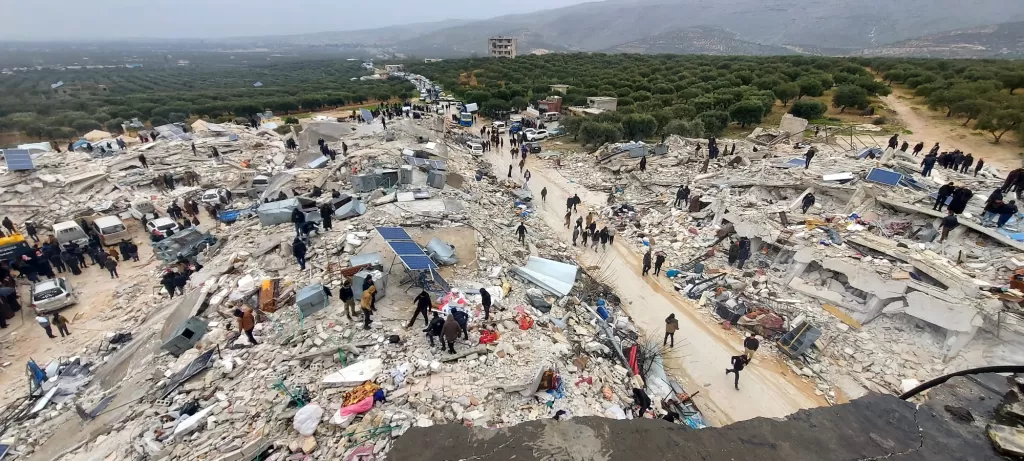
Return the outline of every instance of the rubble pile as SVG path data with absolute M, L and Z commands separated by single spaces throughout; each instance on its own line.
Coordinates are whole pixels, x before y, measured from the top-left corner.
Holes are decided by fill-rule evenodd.
M 514 228 L 525 219 L 540 257 L 552 261 L 573 262 L 574 249 L 549 236 L 552 231 L 533 216 L 529 193 L 511 181 L 499 180 L 479 160 L 459 146 L 443 146 L 449 183 L 459 172 L 468 175 L 454 187 L 433 188 L 423 183 L 426 172 L 416 169 L 410 184 L 381 185 L 363 193 L 355 190 L 357 176 L 405 165 L 408 151 L 425 149 L 420 135 L 433 122 L 408 119 L 391 121 L 386 134 L 374 131 L 325 142 L 340 152 L 343 138 L 349 155 L 316 170 L 296 165 L 304 150 L 290 151 L 276 133 L 229 126 L 231 138 L 195 142 L 197 149 L 218 146 L 220 160 L 193 157 L 189 141 L 156 142 L 89 164 L 106 168 L 106 185 L 122 191 L 107 199 L 121 206 L 137 195 L 157 198 L 158 210 L 178 196 L 180 190 L 154 190 L 145 179 L 165 171 L 196 171 L 204 189 L 239 180 L 255 169 L 279 179 L 268 189 L 325 203 L 335 188 L 370 205 L 368 212 L 335 222 L 333 230 L 314 232 L 309 241 L 306 268 L 301 271 L 291 253 L 296 233 L 292 224 L 262 225 L 258 210 L 230 222 L 211 221 L 203 227 L 217 237 L 217 244 L 195 256 L 193 273 L 183 294 L 172 298 L 157 283 L 128 283 L 119 288 L 113 304 L 100 318 L 118 319 L 121 329 L 89 344 L 82 359 L 114 368 L 136 363 L 118 383 L 95 383 L 5 432 L 22 454 L 31 454 L 68 424 L 88 424 L 90 408 L 102 408 L 116 393 L 135 388 L 141 397 L 127 406 L 109 434 L 72 447 L 60 460 L 109 455 L 113 459 L 191 460 L 286 459 L 342 459 L 363 451 L 381 456 L 408 427 L 452 423 L 497 428 L 543 418 L 597 415 L 616 418 L 631 418 L 634 379 L 620 350 L 643 337 L 605 290 L 579 286 L 567 295 L 550 293 L 513 273 L 531 253 L 514 239 Z M 457 341 L 455 355 L 430 345 L 417 316 L 411 328 L 405 328 L 419 288 L 407 284 L 419 274 L 405 270 L 375 228 L 380 227 L 402 227 L 448 238 L 460 229 L 472 229 L 471 248 L 477 256 L 441 269 L 449 289 L 431 294 L 435 309 L 444 312 L 454 305 L 470 314 L 468 334 Z M 371 328 L 363 329 L 357 291 L 355 317 L 349 319 L 337 294 L 343 280 L 365 269 L 388 288 L 379 292 Z M 191 322 L 202 323 L 204 332 L 176 357 L 164 351 Z M 331 293 L 320 310 L 304 315 L 298 297 L 321 284 Z M 120 351 L 105 346 L 115 334 L 154 335 L 143 347 Z M 256 310 L 255 346 L 238 330 L 235 309 Z M 144 148 L 150 168 L 117 169 Z M 255 210 L 261 199 L 238 195 L 228 209 Z M 495 300 L 490 319 L 485 320 L 478 291 L 485 287 Z M 694 428 L 704 424 L 696 410 L 683 419 Z
M 837 402 L 837 385 L 849 399 L 870 391 L 899 393 L 909 385 L 952 371 L 992 363 L 1011 355 L 994 335 L 1018 337 L 1021 331 L 1015 316 L 1022 293 L 1009 285 L 1019 269 L 1024 268 L 1021 238 L 1012 221 L 1007 230 L 982 227 L 979 218 L 989 192 L 1003 185 L 997 170 L 986 164 L 978 176 L 939 168 L 926 178 L 920 175 L 919 156 L 879 149 L 873 158 L 866 149 L 848 152 L 829 144 L 813 144 L 818 152 L 806 169 L 803 156 L 810 145 L 736 140 L 736 154 L 732 155 L 733 140 L 716 140 L 722 152 L 716 160 L 707 159 L 707 140 L 668 138 L 664 154 L 649 146 L 635 154 L 636 144 L 609 144 L 591 153 L 574 151 L 560 155 L 563 174 L 572 181 L 609 192 L 608 203 L 600 214 L 601 225 L 611 225 L 641 253 L 650 250 L 665 255 L 667 273 L 681 294 L 697 301 L 709 319 L 785 342 L 805 325 L 815 335 L 812 348 L 792 355 L 793 372 L 818 380 L 818 394 Z M 947 241 L 939 243 L 939 221 L 947 212 L 932 211 L 936 188 L 950 181 L 975 192 Z M 869 178 L 874 169 L 887 170 L 900 179 L 897 185 Z M 750 255 L 742 269 L 736 268 L 741 239 Z M 690 195 L 677 203 L 677 194 L 684 184 Z M 804 196 L 813 194 L 814 202 L 804 214 Z M 647 172 L 640 171 L 639 160 L 646 152 Z

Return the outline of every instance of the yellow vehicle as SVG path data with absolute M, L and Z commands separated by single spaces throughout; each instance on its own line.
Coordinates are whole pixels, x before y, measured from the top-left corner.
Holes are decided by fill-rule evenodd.
M 32 249 L 21 234 L 16 234 L 9 236 L 0 238 L 0 260 L 5 261 L 10 261 L 15 260 L 23 255 L 26 255 L 32 253 Z

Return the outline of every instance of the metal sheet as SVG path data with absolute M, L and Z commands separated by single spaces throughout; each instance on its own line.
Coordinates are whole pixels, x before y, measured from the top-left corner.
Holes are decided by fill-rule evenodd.
M 864 180 L 882 184 L 893 186 L 897 185 L 904 176 L 894 171 L 878 168 L 872 168 L 868 173 Z
M 370 123 L 373 121 L 373 117 L 372 112 L 366 109 L 360 109 L 360 113 L 363 119 L 366 123 Z
M 5 158 L 8 170 L 13 171 L 31 170 L 35 169 L 29 150 L 25 149 L 8 149 L 2 151 Z
M 528 280 L 544 289 L 560 296 L 565 296 L 570 292 L 576 279 L 578 270 L 577 266 L 534 256 L 530 256 L 526 265 L 514 269 L 514 271 Z
M 360 266 L 366 264 L 373 264 L 377 265 L 381 264 L 382 258 L 382 254 L 379 252 L 373 252 L 373 253 L 354 255 L 350 257 L 349 262 L 350 266 Z
M 216 358 L 214 354 L 219 355 L 219 346 L 211 348 L 196 358 L 185 367 L 173 375 L 164 389 L 161 398 L 164 398 L 172 392 L 179 386 L 196 374 L 212 365 Z
M 186 133 L 179 127 L 173 124 L 168 124 L 153 128 L 161 135 L 159 137 L 165 140 L 170 141 L 176 140 L 181 141 L 186 141 L 191 140 L 191 136 Z
M 376 229 L 381 236 L 387 241 L 392 240 L 412 240 L 412 238 L 403 227 L 377 227 Z
M 362 215 L 366 213 L 367 209 L 366 205 L 360 199 L 353 199 L 339 208 L 334 212 L 333 216 L 338 219 L 346 219 Z
M 442 241 L 440 238 L 435 237 L 429 241 L 426 248 L 428 254 L 436 263 L 443 265 L 452 265 L 457 264 L 459 260 L 456 256 L 454 247 Z

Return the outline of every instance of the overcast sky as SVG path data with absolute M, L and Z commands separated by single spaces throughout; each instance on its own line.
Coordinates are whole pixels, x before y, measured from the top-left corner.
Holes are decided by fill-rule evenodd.
M 0 9 L 4 17 L 0 33 L 0 40 L 44 40 L 140 38 L 214 38 L 221 37 L 275 35 L 374 28 L 382 26 L 436 21 L 453 18 L 480 19 L 506 14 L 529 12 L 581 3 L 585 0 L 448 0 L 437 2 L 422 0 L 243 0 L 239 1 L 211 0 L 0 0 Z

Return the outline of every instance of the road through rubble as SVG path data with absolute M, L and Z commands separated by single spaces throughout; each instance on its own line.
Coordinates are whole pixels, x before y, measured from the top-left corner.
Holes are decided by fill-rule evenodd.
M 674 356 L 667 357 L 666 366 L 685 380 L 685 387 L 690 394 L 701 391 L 695 399 L 708 421 L 717 426 L 758 417 L 783 417 L 800 409 L 826 405 L 825 399 L 813 395 L 814 387 L 796 377 L 787 367 L 767 358 L 755 356 L 753 365 L 741 372 L 740 391 L 733 390 L 733 377 L 725 375 L 724 370 L 730 366 L 730 357 L 742 352 L 741 339 L 727 335 L 701 318 L 692 303 L 673 293 L 667 279 L 640 275 L 641 257 L 630 249 L 627 243 L 620 240 L 606 252 L 583 251 L 578 260 L 591 274 L 614 289 L 624 303 L 623 307 L 648 336 L 660 339 L 664 333 L 664 318 L 676 312 L 679 323 Z M 589 204 L 604 203 L 606 196 L 599 192 L 591 192 L 565 178 L 547 162 L 530 156 L 525 167 L 532 172 L 530 187 L 539 203 L 541 188 L 548 187 L 548 202 L 538 204 L 538 216 L 553 229 L 563 229 L 559 234 L 563 240 L 571 241 L 571 232 L 564 228 L 564 204 L 567 197 L 577 192 L 583 201 L 574 217 L 587 215 Z M 491 151 L 484 156 L 500 178 L 507 172 L 510 159 L 507 153 Z M 523 180 L 514 167 L 515 180 Z

